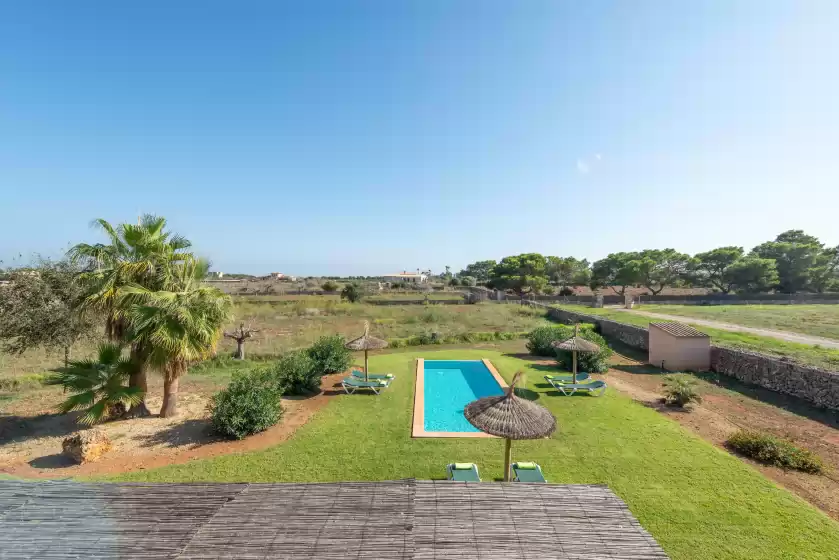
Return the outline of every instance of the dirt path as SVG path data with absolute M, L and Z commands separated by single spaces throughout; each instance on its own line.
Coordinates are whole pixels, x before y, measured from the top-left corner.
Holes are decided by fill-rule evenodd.
M 818 345 L 827 348 L 839 349 L 839 341 L 825 338 L 783 331 L 750 327 L 711 320 L 649 312 L 636 309 L 630 310 L 623 308 L 609 308 L 614 310 L 669 321 L 675 321 L 735 332 L 744 332 L 801 344 Z
M 283 398 L 284 413 L 282 422 L 266 431 L 239 441 L 221 439 L 211 434 L 206 409 L 206 399 L 194 395 L 195 406 L 183 406 L 182 414 L 174 419 L 144 418 L 103 424 L 99 427 L 111 432 L 118 430 L 121 436 L 114 439 L 115 448 L 101 461 L 79 465 L 69 463 L 60 453 L 62 436 L 36 437 L 16 445 L 4 446 L 4 456 L 0 458 L 0 473 L 23 478 L 53 478 L 99 476 L 185 463 L 193 460 L 210 458 L 222 455 L 260 450 L 276 445 L 290 438 L 298 428 L 304 425 L 341 390 L 336 386 L 344 374 L 323 377 L 321 393 L 307 398 Z M 113 439 L 116 434 L 109 434 Z
M 700 383 L 703 399 L 702 405 L 693 405 L 689 412 L 662 406 L 660 393 L 662 380 L 660 373 L 640 373 L 641 369 L 651 371 L 649 367 L 622 356 L 616 356 L 615 364 L 606 376 L 607 383 L 612 387 L 630 396 L 635 400 L 662 413 L 716 446 L 725 450 L 724 442 L 734 432 L 740 429 L 750 429 L 768 432 L 791 441 L 818 454 L 829 466 L 830 471 L 823 475 L 814 475 L 767 466 L 741 458 L 768 477 L 824 511 L 833 518 L 839 520 L 839 430 L 832 426 L 806 417 L 797 415 L 749 397 L 717 388 L 706 382 Z

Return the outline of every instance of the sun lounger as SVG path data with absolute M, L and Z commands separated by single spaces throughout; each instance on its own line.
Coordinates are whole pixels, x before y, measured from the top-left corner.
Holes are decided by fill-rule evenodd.
M 357 379 L 354 377 L 347 377 L 342 380 L 342 386 L 347 394 L 352 394 L 361 389 L 370 389 L 377 395 L 384 389 L 390 386 L 390 379 L 386 379 L 366 381 Z
M 390 380 L 394 379 L 394 375 L 389 373 L 387 374 L 373 374 L 371 373 L 367 375 L 368 380 Z M 364 371 L 354 370 L 352 372 L 352 376 L 359 379 L 364 380 L 365 376 Z
M 571 384 L 574 382 L 572 374 L 563 374 L 561 375 L 544 375 L 545 380 L 556 389 L 558 384 Z M 589 373 L 582 372 L 577 374 L 577 383 L 588 382 L 591 378 Z
M 473 463 L 453 463 L 446 466 L 448 480 L 466 482 L 481 482 L 477 466 Z
M 578 391 L 588 392 L 595 396 L 600 396 L 605 392 L 607 385 L 604 381 L 598 380 L 590 383 L 576 384 L 558 384 L 553 386 L 564 395 L 568 396 L 573 394 Z
M 531 462 L 517 462 L 512 464 L 512 468 L 514 473 L 514 482 L 535 483 L 545 483 L 546 481 L 543 475 L 541 468 L 538 464 Z

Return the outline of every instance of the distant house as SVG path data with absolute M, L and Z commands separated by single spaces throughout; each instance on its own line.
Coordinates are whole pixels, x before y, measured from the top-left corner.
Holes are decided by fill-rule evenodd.
M 383 276 L 383 280 L 386 282 L 395 283 L 405 283 L 424 284 L 428 282 L 428 274 L 417 271 L 416 273 L 410 273 L 403 271 L 404 272 L 393 274 L 388 274 Z
M 296 281 L 296 277 L 279 272 L 271 272 L 270 277 L 275 280 L 292 282 Z

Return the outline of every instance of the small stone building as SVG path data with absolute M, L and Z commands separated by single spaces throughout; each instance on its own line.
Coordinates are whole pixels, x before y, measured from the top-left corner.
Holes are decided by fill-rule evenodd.
M 710 337 L 690 326 L 676 322 L 659 322 L 650 324 L 649 333 L 649 363 L 671 371 L 681 371 L 685 370 L 698 371 L 710 371 Z

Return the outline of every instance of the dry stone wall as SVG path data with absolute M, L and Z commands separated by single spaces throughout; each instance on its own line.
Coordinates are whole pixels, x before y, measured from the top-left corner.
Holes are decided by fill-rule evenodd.
M 821 407 L 839 410 L 839 373 L 806 366 L 790 361 L 763 354 L 728 348 L 711 346 L 711 369 L 716 372 L 733 377 L 741 381 L 800 398 Z M 535 303 L 531 305 L 547 308 L 550 317 L 561 323 L 570 324 L 579 322 L 595 324 L 599 333 L 605 337 L 618 340 L 632 347 L 644 350 L 649 350 L 649 334 L 647 329 L 620 323 L 595 316 L 547 306 L 543 304 Z

